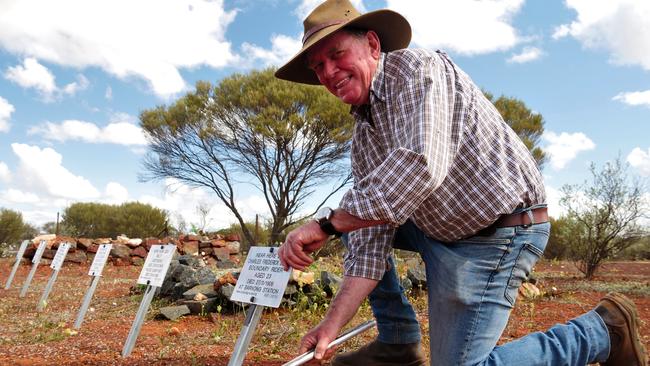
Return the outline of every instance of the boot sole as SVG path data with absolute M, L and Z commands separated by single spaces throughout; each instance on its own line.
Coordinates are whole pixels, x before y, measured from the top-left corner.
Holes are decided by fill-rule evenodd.
M 614 304 L 624 315 L 627 323 L 634 332 L 632 341 L 634 345 L 635 353 L 637 360 L 639 366 L 644 366 L 648 363 L 646 350 L 643 344 L 641 343 L 639 333 L 639 326 L 637 320 L 639 317 L 635 304 L 629 299 L 621 294 L 615 293 L 611 293 L 606 295 L 603 299 L 606 299 Z

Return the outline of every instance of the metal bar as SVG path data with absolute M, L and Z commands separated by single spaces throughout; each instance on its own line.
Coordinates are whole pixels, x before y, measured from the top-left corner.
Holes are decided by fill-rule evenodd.
M 12 282 L 15 275 L 20 264 L 20 259 L 17 259 L 13 267 L 9 277 L 7 281 L 5 286 L 5 290 L 6 290 L 10 289 L 11 285 Z
M 100 276 L 93 276 L 92 282 L 85 295 L 76 320 L 74 326 L 75 329 L 80 329 L 80 328 L 85 316 L 100 278 Z
M 124 346 L 122 353 L 122 357 L 128 357 L 133 349 L 135 342 L 138 336 L 146 314 L 148 310 L 154 295 L 156 287 L 147 285 L 145 292 L 134 321 L 131 328 Z
M 40 261 L 39 262 L 33 263 L 32 267 L 27 277 L 19 295 L 19 297 L 23 298 L 26 294 L 32 280 L 36 271 Z
M 376 325 L 376 320 L 371 320 L 360 325 L 339 336 L 327 346 L 327 350 L 328 349 L 342 343 L 355 336 L 362 333 Z M 314 355 L 314 351 L 313 349 L 299 356 L 282 365 L 285 366 L 298 366 L 303 364 L 313 359 Z
M 51 290 L 52 289 L 58 275 L 59 270 L 53 270 L 53 271 L 48 282 L 44 291 L 37 305 L 37 311 L 41 312 L 45 308 L 47 303 L 47 299 Z
M 247 313 L 242 330 L 235 344 L 233 355 L 229 361 L 228 366 L 241 366 L 243 362 L 256 327 L 261 317 L 264 307 L 260 305 L 251 304 L 247 312 Z

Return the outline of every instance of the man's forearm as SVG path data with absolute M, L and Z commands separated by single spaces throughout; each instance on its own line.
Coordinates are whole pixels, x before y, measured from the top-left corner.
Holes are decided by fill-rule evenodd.
M 331 326 L 335 326 L 339 330 L 349 322 L 356 313 L 362 302 L 378 284 L 378 281 L 361 277 L 357 277 L 345 276 L 340 288 L 335 297 L 325 318 L 322 323 L 327 323 Z
M 359 229 L 367 227 L 379 225 L 387 223 L 387 221 L 383 220 L 365 220 L 351 214 L 340 208 L 337 208 L 334 212 L 331 222 L 335 229 L 341 232 L 345 233 L 353 231 Z

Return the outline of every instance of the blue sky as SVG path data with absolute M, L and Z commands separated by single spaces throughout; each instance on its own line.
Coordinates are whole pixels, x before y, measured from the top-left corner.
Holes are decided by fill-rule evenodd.
M 197 79 L 217 83 L 230 74 L 284 63 L 300 48 L 303 18 L 320 2 L 311 0 L 229 1 L 178 0 L 3 0 L 0 4 L 0 206 L 20 211 L 28 222 L 37 225 L 56 220 L 56 213 L 74 202 L 94 201 L 114 204 L 135 200 L 153 204 L 188 222 L 198 222 L 197 205 L 210 206 L 210 228 L 223 227 L 234 220 L 226 208 L 209 193 L 177 185 L 173 191 L 165 188 L 170 182 L 138 182 L 147 143 L 138 125 L 138 115 L 142 110 L 171 102 L 193 88 Z M 650 177 L 650 2 L 646 0 L 587 0 L 541 1 L 509 0 L 352 1 L 363 12 L 389 7 L 408 18 L 414 31 L 411 46 L 444 50 L 486 91 L 523 100 L 531 109 L 544 115 L 546 132 L 540 144 L 551 158 L 544 169 L 551 214 L 559 215 L 558 190 L 565 184 L 579 183 L 589 178 L 588 163 L 602 164 L 619 156 L 630 164 L 630 174 Z M 238 202 L 247 219 L 266 212 L 264 201 L 252 186 L 239 187 Z M 335 207 L 340 194 L 329 202 Z

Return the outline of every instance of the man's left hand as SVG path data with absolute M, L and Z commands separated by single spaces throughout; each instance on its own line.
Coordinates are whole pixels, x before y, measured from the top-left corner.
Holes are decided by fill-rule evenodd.
M 308 255 L 323 246 L 329 237 L 326 233 L 322 231 L 319 225 L 316 221 L 311 221 L 294 230 L 289 233 L 285 241 L 278 251 L 279 258 L 286 271 L 290 267 L 300 270 L 303 270 L 313 262 L 313 259 Z

